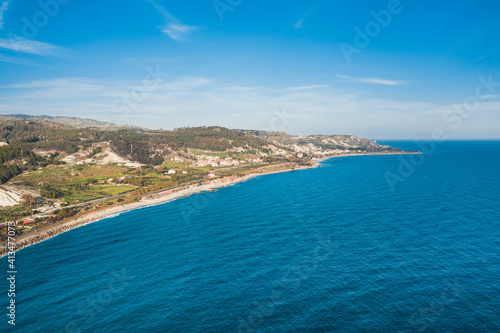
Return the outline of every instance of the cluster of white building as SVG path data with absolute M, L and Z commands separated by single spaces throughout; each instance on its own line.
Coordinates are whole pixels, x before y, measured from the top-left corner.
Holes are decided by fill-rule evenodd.
M 261 163 L 264 161 L 260 157 L 254 158 L 248 158 L 242 161 L 228 157 L 223 159 L 218 156 L 211 156 L 201 155 L 197 158 L 198 160 L 191 167 L 204 167 L 208 166 L 213 167 L 225 167 L 238 166 L 244 163 Z
M 124 182 L 126 178 L 131 178 L 131 176 L 123 176 L 118 178 L 118 184 L 120 184 Z M 113 185 L 114 184 L 113 180 L 115 179 L 113 178 L 108 178 L 106 182 L 109 184 Z
M 362 150 L 351 150 L 333 149 L 329 149 L 327 150 L 321 151 L 317 151 L 313 152 L 313 156 L 317 157 L 319 156 L 323 156 L 323 157 L 335 155 L 340 154 L 347 154 L 362 153 L 366 151 Z
M 227 167 L 240 165 L 241 161 L 229 157 L 222 159 L 218 156 L 211 156 L 201 155 L 197 157 L 198 160 L 192 166 L 204 167 L 208 166 L 213 167 L 222 167 L 226 166 Z
M 164 174 L 168 175 L 172 175 L 177 173 L 178 172 L 174 169 L 170 169 Z M 182 174 L 188 174 L 188 172 L 186 171 L 182 171 Z

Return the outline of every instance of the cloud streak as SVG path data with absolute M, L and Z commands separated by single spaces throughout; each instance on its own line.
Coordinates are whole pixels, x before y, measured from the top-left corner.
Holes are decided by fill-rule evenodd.
M 303 26 L 303 19 L 299 19 L 294 25 L 294 29 L 298 30 L 302 28 Z
M 0 54 L 0 62 L 9 63 L 13 64 L 24 65 L 28 63 L 25 59 L 17 57 L 8 56 L 3 54 Z
M 46 56 L 54 55 L 55 51 L 60 48 L 51 44 L 28 39 L 19 36 L 13 35 L 8 39 L 4 38 L 0 38 L 0 48 L 6 49 L 18 52 L 37 55 Z
M 495 95 L 487 94 L 489 95 L 485 95 L 481 96 L 481 99 L 492 100 L 500 99 L 500 95 Z
M 346 82 L 353 82 L 371 84 L 381 85 L 396 86 L 403 85 L 407 83 L 406 81 L 395 80 L 391 80 L 382 78 L 368 78 L 352 77 L 345 75 L 338 74 L 337 77 L 341 79 Z
M 317 5 L 307 9 L 305 13 L 303 14 L 301 18 L 297 20 L 295 24 L 293 26 L 294 29 L 297 30 L 304 28 L 304 21 L 312 15 L 313 15 L 319 6 L 320 5 Z
M 4 13 L 8 8 L 9 2 L 5 1 L 3 1 L 0 6 L 0 29 L 3 29 L 4 27 Z
M 162 32 L 172 39 L 178 41 L 187 41 L 187 37 L 188 37 L 190 33 L 200 28 L 193 26 L 187 25 L 183 23 L 178 19 L 171 14 L 163 7 L 154 1 L 150 0 L 153 5 L 161 14 L 166 20 L 166 24 L 161 28 Z
M 330 87 L 329 85 L 309 85 L 305 86 L 301 86 L 293 87 L 286 88 L 286 90 L 291 91 L 297 91 L 314 90 Z

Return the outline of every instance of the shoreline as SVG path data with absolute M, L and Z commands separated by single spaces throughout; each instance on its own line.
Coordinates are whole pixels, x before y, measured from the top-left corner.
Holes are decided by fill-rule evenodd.
M 103 208 L 100 210 L 87 213 L 80 216 L 73 217 L 68 221 L 57 223 L 42 230 L 22 235 L 15 240 L 15 252 L 28 247 L 42 242 L 69 231 L 104 219 L 116 214 L 119 214 L 137 209 L 158 205 L 170 202 L 180 198 L 187 197 L 196 194 L 215 190 L 237 184 L 259 176 L 271 175 L 286 172 L 311 169 L 319 167 L 321 162 L 334 158 L 353 156 L 380 155 L 396 155 L 417 154 L 421 152 L 414 152 L 406 153 L 402 152 L 392 153 L 393 152 L 379 153 L 340 154 L 337 156 L 324 157 L 313 161 L 315 165 L 267 172 L 253 173 L 240 177 L 225 179 L 223 178 L 204 185 L 192 186 L 168 194 L 166 193 L 173 190 L 167 190 L 157 193 L 144 196 L 137 202 L 129 203 L 121 205 Z M 7 242 L 0 247 L 0 258 L 8 255 Z M 150 195 L 158 196 L 160 198 L 144 199 Z
M 58 223 L 38 231 L 24 235 L 15 239 L 16 248 L 15 252 L 33 245 L 44 241 L 71 230 L 102 220 L 111 216 L 146 207 L 162 204 L 195 194 L 229 186 L 248 180 L 256 176 L 252 175 L 214 184 L 210 184 L 182 189 L 176 192 L 158 199 L 152 199 L 146 200 L 142 198 L 140 201 L 111 207 L 105 207 L 100 210 L 87 213 L 80 216 L 73 217 L 68 221 Z M 2 244 L 0 258 L 7 255 L 7 244 Z

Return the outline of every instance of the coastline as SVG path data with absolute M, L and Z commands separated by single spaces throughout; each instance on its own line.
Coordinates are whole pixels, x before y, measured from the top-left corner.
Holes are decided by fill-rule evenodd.
M 157 199 L 141 200 L 137 202 L 130 203 L 117 206 L 107 207 L 100 210 L 87 213 L 53 225 L 36 232 L 27 234 L 20 237 L 16 238 L 16 252 L 20 250 L 54 237 L 63 233 L 101 220 L 116 214 L 119 214 L 137 209 L 162 204 L 181 198 L 208 191 L 233 185 L 247 180 L 257 175 L 241 177 L 233 180 L 183 189 L 169 195 Z M 6 244 L 2 244 L 0 251 L 0 258 L 7 255 L 7 251 Z
M 102 208 L 101 210 L 89 212 L 79 216 L 73 217 L 68 221 L 64 221 L 35 232 L 26 234 L 16 238 L 15 245 L 15 252 L 33 245 L 44 241 L 66 232 L 101 220 L 116 214 L 120 214 L 126 212 L 137 209 L 162 204 L 195 194 L 214 190 L 230 186 L 239 183 L 244 182 L 255 177 L 280 173 L 294 171 L 310 169 L 319 167 L 320 163 L 330 159 L 351 156 L 382 155 L 391 155 L 414 154 L 418 152 L 406 153 L 389 153 L 384 153 L 341 154 L 337 156 L 331 156 L 318 159 L 313 161 L 314 165 L 267 172 L 253 173 L 241 177 L 223 178 L 204 185 L 192 186 L 178 190 L 169 194 L 161 194 L 170 190 L 166 190 L 152 195 L 158 197 L 151 199 L 144 199 L 148 196 L 143 197 L 140 201 L 116 206 Z M 0 258 L 8 255 L 7 242 L 0 247 Z

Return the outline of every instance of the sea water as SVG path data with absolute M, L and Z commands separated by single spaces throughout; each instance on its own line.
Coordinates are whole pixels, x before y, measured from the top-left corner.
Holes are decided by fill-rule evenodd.
M 71 231 L 17 252 L 16 311 L 16 328 L 21 332 L 494 332 L 500 331 L 500 236 L 500 142 L 453 142 L 418 144 L 414 142 L 389 142 L 394 146 L 407 149 L 429 148 L 422 156 L 357 156 L 336 158 L 323 162 L 319 168 L 263 176 L 211 193 L 198 194 L 169 203 L 127 212 Z M 3 317 L 0 330 L 8 333 L 7 300 L 8 282 L 2 278 Z M 6 257 L 0 259 L 0 266 L 7 273 L 8 265 Z

